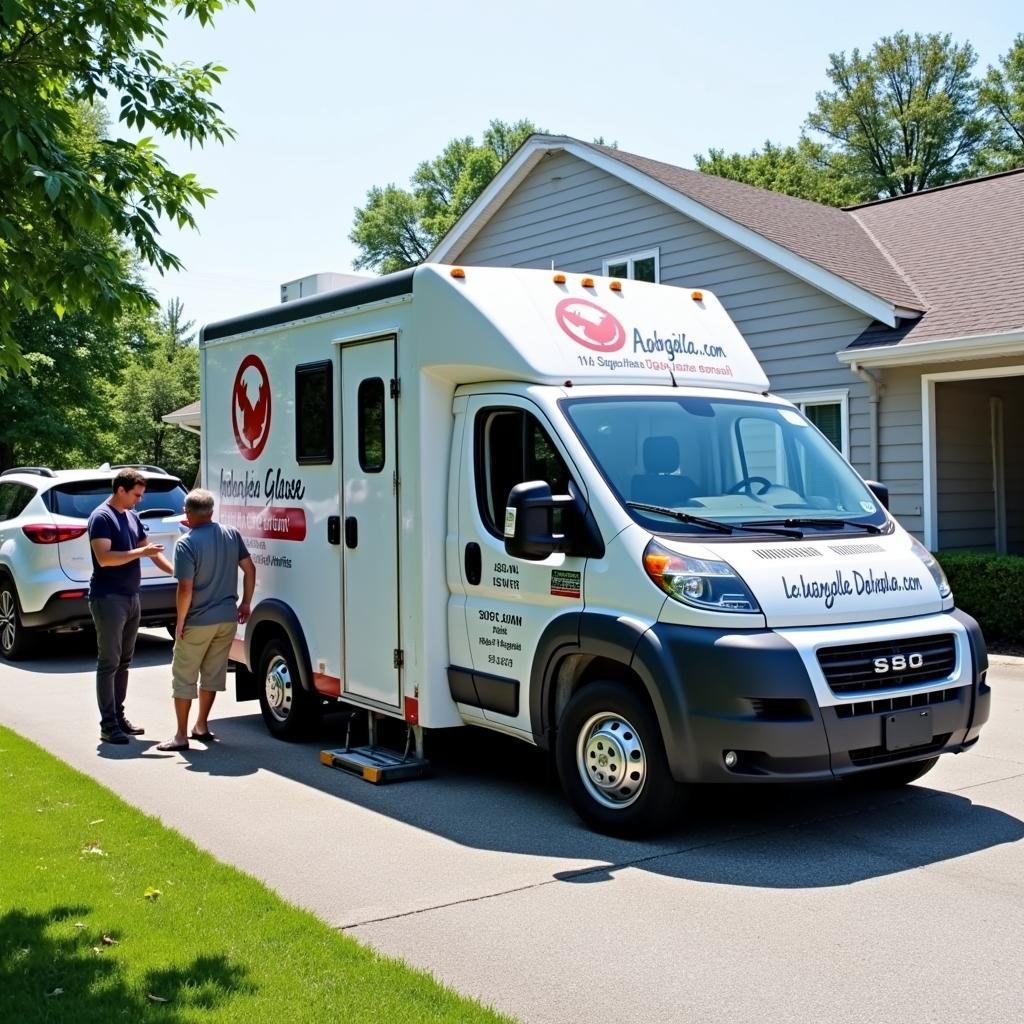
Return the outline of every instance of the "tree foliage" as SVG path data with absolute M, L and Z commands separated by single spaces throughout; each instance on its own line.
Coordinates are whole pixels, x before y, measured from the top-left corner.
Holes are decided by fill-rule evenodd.
M 199 437 L 162 422 L 163 415 L 199 399 L 198 354 L 191 323 L 185 320 L 180 301 L 172 300 L 162 317 L 151 311 L 130 310 L 111 325 L 90 311 L 71 312 L 61 319 L 43 310 L 20 314 L 15 321 L 27 369 L 0 382 L 0 398 L 5 412 L 0 441 L 0 470 L 16 464 L 36 464 L 59 468 L 95 467 L 105 461 L 158 464 L 190 483 L 195 477 L 199 459 Z
M 124 372 L 118 390 L 117 435 L 111 461 L 157 465 L 180 477 L 189 485 L 195 479 L 199 462 L 199 436 L 162 421 L 164 415 L 199 400 L 199 351 L 195 343 L 194 322 L 185 320 L 181 301 L 173 298 L 161 317 L 149 317 L 143 326 L 140 346 Z
M 437 158 L 419 164 L 412 176 L 409 190 L 392 184 L 371 188 L 365 206 L 356 210 L 350 239 L 360 250 L 354 268 L 371 268 L 385 274 L 421 263 L 477 197 L 525 139 L 538 130 L 530 121 L 522 120 L 511 124 L 496 120 L 490 122 L 479 145 L 469 136 L 451 140 Z
M 983 155 L 982 168 L 989 170 L 1001 170 L 1024 165 L 1024 34 L 1018 34 L 1006 55 L 1001 57 L 996 67 L 990 66 L 979 90 L 979 100 L 983 111 L 989 115 L 991 124 L 989 140 Z
M 738 153 L 726 154 L 724 150 L 711 148 L 706 155 L 695 154 L 697 170 L 772 191 L 832 206 L 851 205 L 868 198 L 858 187 L 858 183 L 845 170 L 843 160 L 827 151 L 823 145 L 802 135 L 796 146 L 782 146 L 766 140 L 763 148 L 746 154 Z
M 190 143 L 221 142 L 233 135 L 210 96 L 224 69 L 216 65 L 171 64 L 162 57 L 166 20 L 173 10 L 206 26 L 223 6 L 240 0 L 0 0 L 0 374 L 22 365 L 13 326 L 23 312 L 91 312 L 110 325 L 130 307 L 140 308 L 154 301 L 137 276 L 125 273 L 121 245 L 128 244 L 142 260 L 162 270 L 180 268 L 180 260 L 160 245 L 157 218 L 163 216 L 183 227 L 194 226 L 194 210 L 212 194 L 192 174 L 174 172 L 161 156 L 151 136 L 130 139 L 81 132 L 82 111 L 113 97 L 120 102 L 118 120 L 128 129 L 184 139 Z M 59 272 L 47 255 L 57 248 L 67 250 Z
M 977 105 L 978 82 L 971 74 L 977 58 L 971 44 L 956 45 L 949 34 L 910 35 L 900 32 L 879 40 L 866 55 L 855 48 L 849 57 L 844 53 L 830 55 L 827 74 L 835 88 L 816 94 L 816 108 L 808 115 L 807 126 L 827 136 L 835 152 L 844 157 L 857 190 L 873 197 L 895 196 L 946 183 L 971 173 L 974 159 L 985 138 L 988 126 Z

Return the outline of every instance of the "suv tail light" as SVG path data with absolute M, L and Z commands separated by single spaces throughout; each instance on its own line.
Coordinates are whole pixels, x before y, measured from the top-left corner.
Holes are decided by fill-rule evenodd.
M 79 538 L 87 532 L 87 527 L 52 525 L 54 524 L 29 524 L 22 527 L 23 532 L 33 543 L 42 544 L 54 544 Z

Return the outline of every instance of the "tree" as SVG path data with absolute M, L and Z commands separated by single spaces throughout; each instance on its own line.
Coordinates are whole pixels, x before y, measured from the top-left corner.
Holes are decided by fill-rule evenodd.
M 990 116 L 991 130 L 988 142 L 979 164 L 979 170 L 992 171 L 1024 166 L 1024 34 L 1019 34 L 1005 56 L 1001 57 L 997 67 L 990 66 L 979 90 L 980 107 Z
M 825 146 L 802 135 L 796 146 L 781 146 L 766 140 L 762 150 L 755 149 L 748 154 L 727 154 L 721 149 L 710 149 L 706 155 L 695 154 L 697 170 L 772 191 L 832 206 L 851 205 L 871 197 L 858 190 L 858 183 L 847 174 L 842 159 L 828 152 Z
M 87 311 L 71 312 L 61 320 L 42 310 L 17 314 L 12 325 L 21 342 L 25 370 L 0 382 L 0 403 L 4 409 L 0 453 L 0 470 L 19 464 L 35 464 L 61 468 L 97 465 L 108 458 L 116 435 L 115 386 L 130 356 L 120 326 L 108 324 Z
M 835 89 L 817 93 L 815 109 L 808 116 L 807 125 L 832 141 L 832 150 L 846 160 L 857 191 L 871 197 L 901 195 L 955 180 L 969 174 L 975 156 L 986 135 L 987 125 L 977 108 L 978 82 L 971 76 L 976 57 L 971 44 L 955 45 L 948 34 L 910 35 L 902 32 L 880 39 L 865 56 L 855 48 L 849 58 L 843 53 L 830 55 L 827 73 Z
M 356 209 L 350 240 L 361 250 L 353 265 L 356 269 L 369 268 L 386 273 L 414 266 L 421 262 L 468 208 L 524 140 L 539 129 L 525 119 L 511 124 L 495 120 L 490 122 L 479 145 L 469 136 L 451 140 L 437 158 L 419 164 L 412 176 L 409 191 L 392 184 L 374 187 L 368 192 L 366 206 Z
M 163 216 L 183 227 L 194 226 L 194 212 L 212 193 L 189 174 L 175 173 L 164 161 L 151 138 L 99 137 L 84 145 L 78 127 L 81 111 L 111 96 L 120 97 L 119 121 L 131 130 L 147 130 L 199 144 L 233 137 L 210 96 L 224 69 L 214 65 L 168 64 L 160 54 L 166 36 L 163 27 L 170 12 L 179 11 L 206 26 L 229 0 L 4 0 L 0 5 L 0 375 L 23 365 L 12 326 L 21 311 L 90 312 L 112 325 L 126 309 L 154 303 L 138 276 L 125 273 L 120 244 L 81 251 L 83 239 L 128 243 L 143 261 L 163 270 L 181 268 L 180 260 L 160 245 L 156 218 Z M 44 255 L 46 247 L 68 250 L 61 274 Z
M 118 388 L 120 399 L 117 416 L 118 431 L 112 461 L 157 465 L 191 484 L 197 474 L 199 458 L 199 437 L 163 421 L 164 415 L 199 399 L 199 353 L 194 341 L 194 322 L 185 320 L 181 300 L 174 298 L 159 318 L 151 315 L 140 324 L 135 354 L 125 369 Z

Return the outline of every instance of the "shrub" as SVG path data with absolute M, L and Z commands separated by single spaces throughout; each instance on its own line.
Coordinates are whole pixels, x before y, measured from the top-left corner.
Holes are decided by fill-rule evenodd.
M 1018 644 L 1024 642 L 1024 557 L 967 552 L 936 552 L 936 557 L 947 575 L 958 607 L 979 621 L 987 641 L 1000 641 Z

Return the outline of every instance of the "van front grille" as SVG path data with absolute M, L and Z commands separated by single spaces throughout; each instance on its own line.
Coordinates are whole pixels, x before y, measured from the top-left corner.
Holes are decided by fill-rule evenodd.
M 837 694 L 845 694 L 903 688 L 944 680 L 952 674 L 956 665 L 956 643 L 954 634 L 942 635 L 847 645 L 819 649 L 817 653 L 819 664 L 831 690 Z
M 834 706 L 837 718 L 843 719 L 867 716 L 955 701 L 959 698 L 962 688 L 956 687 L 948 689 L 909 694 L 901 696 L 871 699 Z

